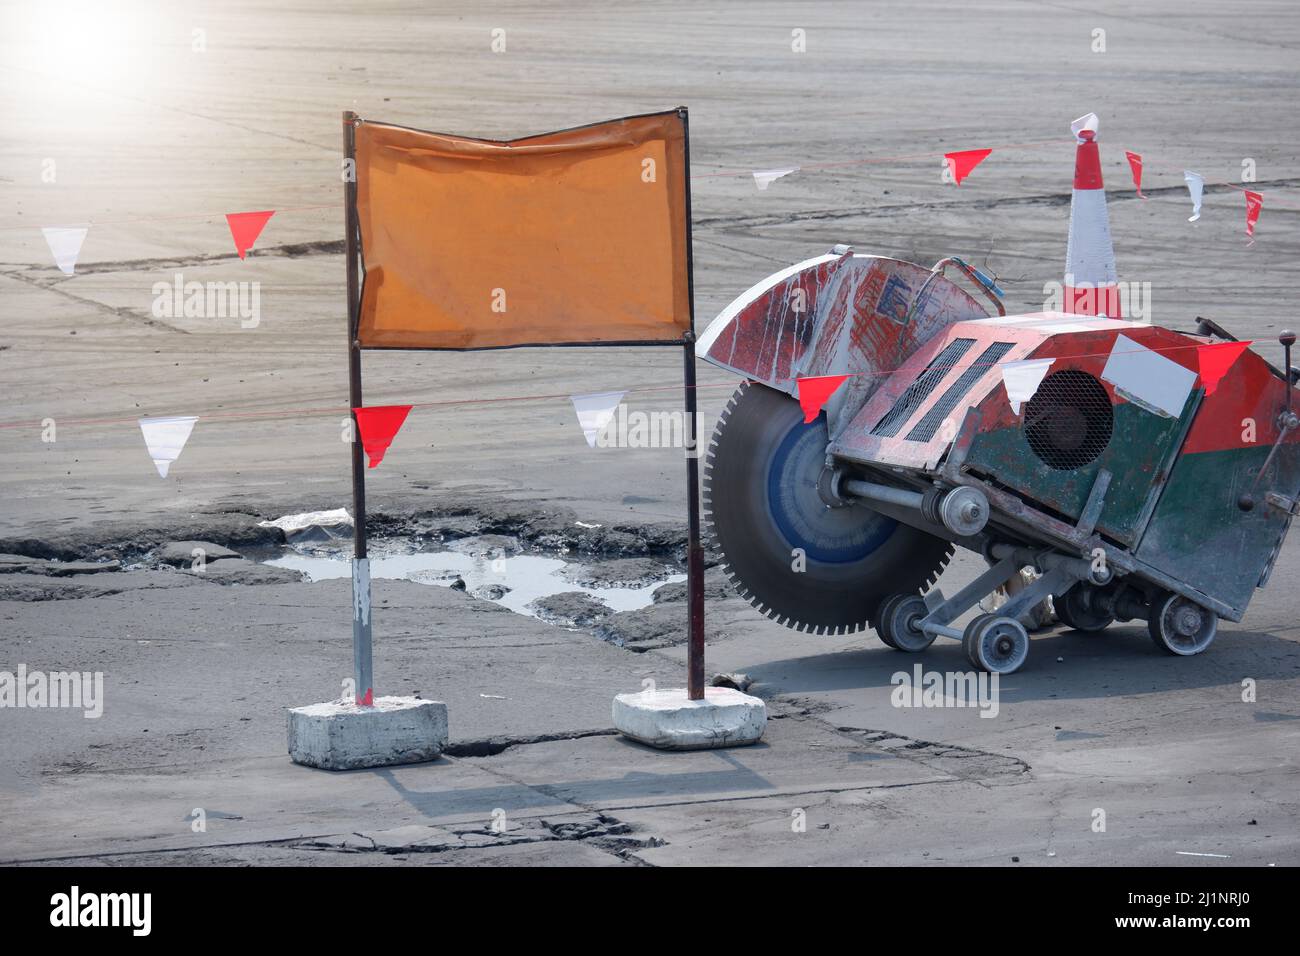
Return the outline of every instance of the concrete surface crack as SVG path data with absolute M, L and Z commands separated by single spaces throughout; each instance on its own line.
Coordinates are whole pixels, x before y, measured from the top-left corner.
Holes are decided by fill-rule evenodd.
M 585 843 L 635 865 L 647 865 L 633 855 L 636 850 L 665 845 L 665 841 L 657 837 L 641 838 L 633 836 L 633 826 L 605 813 L 585 811 L 576 819 L 553 820 L 544 818 L 513 821 L 504 816 L 492 823 L 402 827 L 394 830 L 352 833 L 347 835 L 309 838 L 281 845 L 305 851 L 346 853 L 376 853 L 395 856 L 419 853 L 436 854 L 464 850 L 480 850 L 539 843 L 572 841 Z
M 501 736 L 451 743 L 443 751 L 444 755 L 451 757 L 476 758 L 495 756 L 514 746 L 526 745 L 578 739 L 595 736 L 614 735 L 618 732 L 612 728 L 595 729 L 532 735 Z
M 840 726 L 834 728 L 835 733 L 852 740 L 868 742 L 877 746 L 882 752 L 913 760 L 925 766 L 980 785 L 986 785 L 992 782 L 1004 782 L 998 778 L 1014 778 L 1030 773 L 1031 767 L 1027 762 L 1017 757 L 952 744 L 914 739 L 887 731 Z

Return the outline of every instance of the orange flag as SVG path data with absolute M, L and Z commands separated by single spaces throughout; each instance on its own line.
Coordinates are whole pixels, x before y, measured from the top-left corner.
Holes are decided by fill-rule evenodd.
M 365 348 L 467 349 L 566 344 L 681 342 L 690 326 L 685 118 L 676 110 L 506 141 L 491 141 L 422 131 L 367 121 L 356 127 L 357 208 L 365 270 L 358 338 Z

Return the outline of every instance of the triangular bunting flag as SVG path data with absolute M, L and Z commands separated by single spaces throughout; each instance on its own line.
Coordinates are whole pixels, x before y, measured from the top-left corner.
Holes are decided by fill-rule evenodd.
M 381 462 L 393 439 L 407 417 L 413 405 L 354 407 L 357 424 L 365 453 L 368 457 L 368 468 L 374 468 Z
M 1185 181 L 1188 187 L 1193 206 L 1193 214 L 1188 221 L 1195 222 L 1200 218 L 1204 185 L 1204 178 L 1199 174 L 1184 170 Z
M 954 152 L 943 154 L 955 183 L 960 185 L 973 169 L 991 153 L 993 149 L 977 149 L 971 150 Z
M 192 431 L 198 417 L 184 416 L 140 419 L 139 423 L 150 455 L 160 476 L 166 478 L 171 464 L 178 458 Z
M 1079 143 L 1085 142 L 1087 138 L 1081 135 L 1085 132 L 1091 133 L 1094 140 L 1099 128 L 1099 117 L 1092 111 L 1072 121 L 1070 129 Z
M 1251 341 L 1234 341 L 1201 345 L 1197 349 L 1200 376 L 1205 389 L 1206 396 L 1212 395 L 1225 374 L 1249 345 Z
M 844 381 L 851 377 L 847 375 L 831 375 L 833 376 L 801 377 L 797 379 L 799 405 L 804 413 L 804 423 L 808 424 L 815 420 L 827 401 Z
M 1262 194 L 1248 190 L 1244 191 L 1246 203 L 1246 234 L 1253 239 L 1255 227 L 1262 209 Z
M 226 215 L 231 234 L 240 259 L 244 259 L 247 251 L 251 249 L 270 217 L 274 214 L 274 210 L 230 214 Z
M 579 423 L 589 447 L 595 447 L 597 438 L 610 421 L 627 391 L 618 391 L 577 395 L 570 395 Z
M 88 228 L 42 227 L 42 232 L 57 266 L 66 275 L 73 275 L 81 247 L 88 232 Z
M 1142 157 L 1138 154 L 1127 150 L 1125 154 L 1131 167 L 1132 177 L 1138 197 L 1144 200 L 1148 198 L 1143 195 L 1141 191 L 1142 171 L 1143 166 L 1142 161 Z
M 784 168 L 765 170 L 755 170 L 752 174 L 757 188 L 761 191 L 765 191 L 771 183 L 778 179 L 799 171 L 799 167 Z
M 1054 358 L 1008 362 L 1002 365 L 1003 380 L 1013 413 L 1019 416 L 1021 404 L 1033 398 L 1048 370 L 1054 362 Z

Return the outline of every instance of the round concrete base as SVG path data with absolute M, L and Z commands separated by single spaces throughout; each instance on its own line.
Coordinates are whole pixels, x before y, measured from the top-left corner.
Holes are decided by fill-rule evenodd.
M 753 744 L 761 738 L 766 722 L 766 709 L 762 700 L 731 688 L 706 687 L 704 700 L 689 701 L 686 689 L 649 690 L 634 694 L 619 694 L 613 700 L 613 721 L 617 730 L 628 737 L 658 749 L 677 750 L 720 748 Z

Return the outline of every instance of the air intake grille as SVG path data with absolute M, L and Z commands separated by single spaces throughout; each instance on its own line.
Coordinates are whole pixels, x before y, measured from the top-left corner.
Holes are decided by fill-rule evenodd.
M 870 435 L 882 437 L 894 437 L 905 423 L 923 403 L 974 343 L 975 339 L 959 338 L 953 341 L 924 369 L 871 431 Z
M 962 374 L 935 403 L 906 437 L 908 441 L 928 442 L 933 438 L 943 421 L 949 416 L 978 380 L 985 376 L 1013 347 L 1014 343 L 998 342 L 988 347 Z
M 1025 407 L 1023 432 L 1031 449 L 1040 460 L 1055 470 L 1074 470 L 1093 462 L 1108 446 L 1113 431 L 1113 410 L 1104 386 L 1090 374 L 1076 369 L 1067 369 L 1048 375 Z

